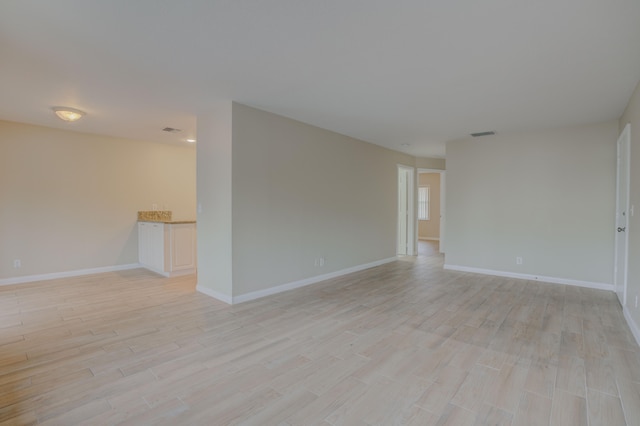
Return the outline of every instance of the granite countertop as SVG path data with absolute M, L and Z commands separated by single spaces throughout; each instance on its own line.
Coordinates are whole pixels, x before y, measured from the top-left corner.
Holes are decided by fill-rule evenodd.
M 185 224 L 196 223 L 196 220 L 157 220 L 143 219 L 139 219 L 138 222 L 150 222 L 168 224 Z
M 159 211 L 156 210 L 152 211 L 138 211 L 138 222 L 152 222 L 168 224 L 183 224 L 196 223 L 196 220 L 172 220 L 172 211 Z

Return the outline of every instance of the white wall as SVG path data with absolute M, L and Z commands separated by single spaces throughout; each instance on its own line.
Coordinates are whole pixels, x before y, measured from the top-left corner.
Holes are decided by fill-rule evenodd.
M 175 219 L 195 219 L 195 149 L 191 146 L 178 146 L 108 137 L 10 122 L 0 121 L 0 279 L 5 279 L 132 264 L 138 262 L 137 247 L 137 210 L 152 210 L 152 204 L 165 205 L 173 211 Z M 21 259 L 22 269 L 13 269 L 13 259 Z
M 505 134 L 454 141 L 447 144 L 447 218 L 446 227 L 447 249 L 446 263 L 448 267 L 465 267 L 538 276 L 608 285 L 612 284 L 615 205 L 615 186 L 617 122 L 609 122 L 564 129 L 514 134 Z M 523 265 L 516 265 L 515 256 L 523 257 Z
M 205 113 L 199 115 L 197 121 L 198 132 L 197 155 L 197 196 L 198 212 L 197 217 L 198 289 L 230 303 L 232 294 L 232 103 L 228 101 L 214 105 Z

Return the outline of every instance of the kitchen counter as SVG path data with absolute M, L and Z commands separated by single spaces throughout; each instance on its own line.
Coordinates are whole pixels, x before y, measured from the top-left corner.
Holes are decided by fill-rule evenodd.
M 150 222 L 154 223 L 173 224 L 195 224 L 197 220 L 151 220 L 145 219 L 143 220 L 139 219 L 138 222 Z
M 195 273 L 197 260 L 196 251 L 196 220 L 181 221 L 164 218 L 146 218 L 138 220 L 138 235 L 139 263 L 146 268 L 168 277 Z
M 152 211 L 138 211 L 138 222 L 150 222 L 168 224 L 190 224 L 197 222 L 194 220 L 174 220 L 172 217 L 172 211 L 163 210 L 156 210 Z
M 139 261 L 142 266 L 168 277 L 178 275 L 195 273 L 197 260 L 196 251 L 196 220 L 174 220 L 171 211 L 165 210 L 154 210 L 152 211 L 138 211 L 138 227 Z

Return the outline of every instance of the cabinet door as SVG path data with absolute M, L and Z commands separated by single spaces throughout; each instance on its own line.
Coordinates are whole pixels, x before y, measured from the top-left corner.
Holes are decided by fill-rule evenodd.
M 192 269 L 196 267 L 196 239 L 195 224 L 177 224 L 171 226 L 171 271 L 177 271 L 181 270 Z
M 150 265 L 150 257 L 149 253 L 150 247 L 149 243 L 150 233 L 150 229 L 149 224 L 143 222 L 139 222 L 138 225 L 139 262 L 140 264 L 145 265 Z
M 151 236 L 150 241 L 151 253 L 150 266 L 155 269 L 159 272 L 164 272 L 164 224 L 158 223 L 152 223 L 151 226 Z

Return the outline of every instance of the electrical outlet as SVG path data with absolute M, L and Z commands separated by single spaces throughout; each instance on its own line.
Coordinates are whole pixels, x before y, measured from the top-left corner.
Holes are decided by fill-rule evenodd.
M 523 258 L 519 256 L 517 257 L 516 258 L 516 264 L 518 265 L 522 265 L 523 263 Z
M 15 261 L 14 259 L 13 266 L 16 270 L 17 269 L 21 268 L 21 261 L 20 259 L 16 259 Z
M 320 257 L 319 260 L 319 264 L 320 266 L 324 266 L 325 262 L 325 258 L 324 257 Z

